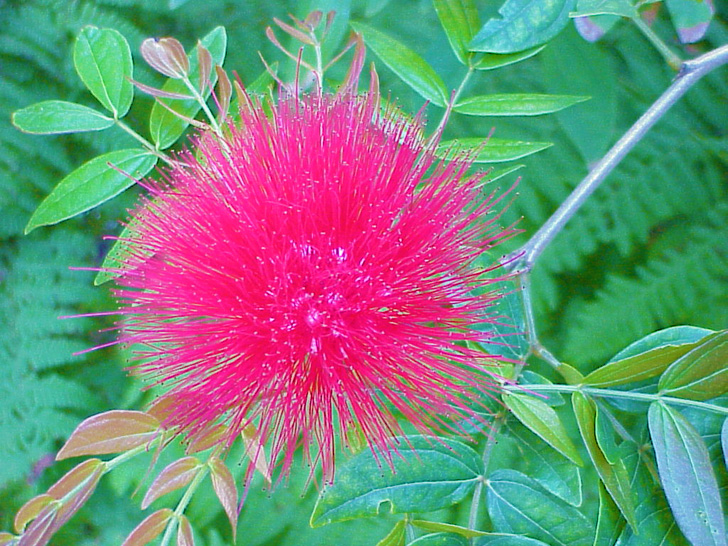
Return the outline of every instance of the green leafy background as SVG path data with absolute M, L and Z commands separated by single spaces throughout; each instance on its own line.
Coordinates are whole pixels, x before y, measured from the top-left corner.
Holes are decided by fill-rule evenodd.
M 448 90 L 458 86 L 465 70 L 452 52 L 430 0 L 409 1 L 381 0 L 284 2 L 203 0 L 7 0 L 0 3 L 0 293 L 0 354 L 5 379 L 0 386 L 0 529 L 11 530 L 13 514 L 27 499 L 46 490 L 70 465 L 52 462 L 56 452 L 81 418 L 110 408 L 135 409 L 144 404 L 138 385 L 124 375 L 126 355 L 114 348 L 73 357 L 74 352 L 110 341 L 107 319 L 57 319 L 111 308 L 107 287 L 92 287 L 92 273 L 68 269 L 99 266 L 110 245 L 102 236 L 120 232 L 118 222 L 135 201 L 136 189 L 64 223 L 22 234 L 33 212 L 61 178 L 91 157 L 137 144 L 118 129 L 53 137 L 23 134 L 10 125 L 11 112 L 40 101 L 60 99 L 99 108 L 74 71 L 72 55 L 74 39 L 85 24 L 118 29 L 130 42 L 137 80 L 162 84 L 137 53 L 143 38 L 175 35 L 188 48 L 218 25 L 226 26 L 229 44 L 225 65 L 249 84 L 262 73 L 258 50 L 270 61 L 283 60 L 263 34 L 273 17 L 285 19 L 288 11 L 302 17 L 313 8 L 338 10 L 334 34 L 344 38 L 350 20 L 380 31 L 411 48 L 434 68 Z M 715 330 L 728 326 L 728 69 L 704 77 L 648 134 L 552 243 L 532 273 L 537 325 L 544 345 L 586 376 L 626 346 L 656 330 L 684 323 Z M 495 127 L 494 137 L 555 145 L 517 162 L 526 167 L 497 181 L 502 188 L 523 176 L 503 222 L 515 221 L 526 232 L 503 249 L 504 253 L 522 243 L 553 212 L 593 164 L 669 84 L 675 74 L 632 25 L 620 24 L 595 45 L 582 40 L 570 23 L 543 51 L 524 62 L 474 75 L 463 97 L 493 93 L 548 93 L 592 97 L 556 114 L 536 117 L 476 117 L 454 113 L 443 138 L 485 137 Z M 576 467 L 513 417 L 507 419 L 490 460 L 479 525 L 503 534 L 472 539 L 483 545 L 596 544 L 654 544 L 666 537 L 669 544 L 687 544 L 677 527 L 664 524 L 667 501 L 655 482 L 636 445 L 615 442 L 611 423 L 599 412 L 596 435 L 603 456 L 622 461 L 623 476 L 631 483 L 633 512 L 641 535 L 632 534 L 591 465 Z M 270 493 L 258 477 L 252 484 L 238 527 L 239 544 L 402 544 L 405 532 L 386 497 L 373 517 L 310 528 L 309 523 L 319 492 L 307 482 L 308 469 L 296 468 L 288 481 Z M 119 470 L 102 483 L 90 504 L 54 538 L 52 544 L 119 544 L 140 519 L 140 496 L 129 498 L 146 468 L 144 461 Z M 230 544 L 229 524 L 210 487 L 201 487 L 188 512 L 199 544 Z M 728 481 L 721 453 L 720 416 L 686 409 L 683 413 L 706 444 L 725 506 Z M 370 52 L 378 67 L 382 88 L 408 112 L 418 112 L 425 100 Z M 638 415 L 628 404 L 614 411 L 642 446 L 649 442 L 645 404 Z M 728 43 L 725 4 L 716 1 L 718 12 L 705 39 L 689 53 Z M 546 401 L 564 422 L 585 461 L 591 456 L 581 445 L 569 401 L 555 394 Z M 422 519 L 467 526 L 469 504 L 447 503 Z M 416 544 L 465 544 L 466 537 L 421 525 Z M 145 135 L 153 101 L 135 99 L 126 121 Z M 543 363 L 533 359 L 528 370 L 536 384 L 558 379 Z M 665 37 L 675 33 L 663 11 L 654 28 Z M 496 3 L 478 3 L 482 22 L 498 14 Z M 434 126 L 443 111 L 431 104 L 426 111 Z M 656 406 L 650 411 L 665 422 L 664 409 Z

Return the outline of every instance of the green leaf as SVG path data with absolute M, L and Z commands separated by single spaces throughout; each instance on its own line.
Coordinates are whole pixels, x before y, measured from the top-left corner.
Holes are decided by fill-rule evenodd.
M 547 46 L 543 45 L 528 49 L 524 51 L 516 53 L 505 54 L 489 53 L 485 54 L 474 63 L 473 68 L 479 70 L 490 70 L 499 68 L 525 60 L 535 55 L 544 49 Z
M 466 528 L 458 525 L 424 520 L 412 520 L 410 523 L 414 526 L 418 527 L 427 531 L 451 533 L 460 535 L 466 538 L 472 538 L 482 536 L 488 534 L 485 532 Z
M 728 417 L 724 421 L 721 431 L 721 444 L 725 462 L 728 468 Z
M 600 387 L 615 386 L 649 379 L 662 373 L 670 364 L 696 347 L 703 338 L 712 333 L 711 330 L 689 326 L 677 326 L 655 332 L 633 343 L 613 357 L 608 363 L 587 375 L 584 379 L 585 384 Z
M 12 114 L 12 123 L 19 129 L 24 132 L 36 134 L 55 134 L 102 130 L 114 125 L 114 120 L 88 107 L 74 103 L 56 100 L 50 100 L 37 103 L 17 111 Z
M 384 538 L 378 542 L 376 546 L 405 546 L 405 538 L 406 524 L 405 520 L 399 520 L 395 525 L 391 532 Z
M 493 163 L 504 162 L 522 158 L 550 147 L 553 143 L 545 142 L 529 142 L 517 141 L 494 138 L 469 137 L 440 142 L 436 149 L 436 156 L 448 160 L 450 160 L 465 154 L 472 158 L 475 163 Z
M 470 44 L 470 50 L 494 53 L 512 53 L 522 51 L 546 43 L 557 35 L 567 24 L 569 20 L 569 13 L 575 8 L 576 0 L 507 0 L 499 10 L 502 19 L 490 19 L 477 34 Z
M 669 504 L 677 522 L 685 537 L 693 544 L 704 546 L 726 546 L 726 531 L 717 479 L 713 471 L 705 443 L 689 422 L 677 411 L 659 402 L 651 403 L 648 414 L 649 428 L 656 457 L 660 478 Z
M 118 31 L 111 29 L 101 29 L 91 26 L 87 26 L 82 29 L 75 42 L 73 56 L 74 65 L 81 79 L 97 100 L 117 118 L 123 117 L 128 111 L 131 105 L 133 97 L 133 86 L 129 80 L 133 77 L 133 67 L 130 49 L 126 40 Z
M 464 114 L 478 116 L 536 116 L 559 111 L 572 105 L 589 99 L 589 97 L 564 95 L 530 94 L 494 94 L 472 97 L 461 101 L 454 107 L 454 111 Z
M 505 404 L 522 423 L 557 451 L 577 465 L 582 466 L 583 462 L 568 435 L 556 412 L 545 402 L 531 396 L 508 393 L 503 393 L 503 399 Z
M 536 481 L 549 492 L 573 506 L 578 507 L 583 504 L 582 480 L 579 468 L 564 457 L 553 457 L 553 449 L 524 426 L 517 422 L 512 421 L 508 423 L 508 434 L 500 436 L 498 448 L 493 453 L 503 457 L 505 453 L 509 455 L 506 459 L 506 464 L 500 465 L 523 473 Z
M 388 67 L 409 86 L 420 95 L 427 100 L 438 106 L 443 107 L 449 102 L 449 94 L 447 88 L 441 78 L 426 61 L 406 46 L 373 28 L 360 23 L 350 23 L 354 30 L 362 35 L 365 42 L 384 63 Z
M 623 458 L 630 479 L 630 483 L 636 497 L 636 519 L 638 523 L 639 534 L 635 534 L 632 528 L 624 524 L 624 520 L 617 524 L 622 529 L 617 542 L 621 546 L 652 546 L 656 545 L 683 546 L 691 546 L 682 534 L 673 517 L 662 489 L 659 484 L 659 477 L 651 459 L 643 457 L 634 449 Z M 611 546 L 616 543 L 611 541 L 607 546 Z M 595 542 L 595 546 L 603 546 Z
M 623 515 L 632 528 L 636 530 L 635 509 L 632 494 L 625 467 L 621 459 L 611 465 L 598 443 L 596 432 L 596 424 L 597 408 L 594 402 L 579 392 L 572 394 L 572 404 L 582 438 L 592 461 L 602 482 L 614 500 Z
M 490 534 L 492 535 L 478 539 L 475 543 L 476 546 L 550 546 L 543 542 L 535 539 L 512 534 Z
M 422 536 L 409 543 L 409 546 L 468 546 L 468 540 L 461 536 L 449 533 L 435 533 Z
M 571 13 L 570 17 L 574 18 L 579 17 L 599 15 L 614 15 L 629 18 L 633 18 L 638 16 L 637 11 L 629 0 L 578 0 L 576 11 Z
M 109 200 L 134 184 L 135 180 L 144 176 L 156 165 L 157 157 L 142 149 L 124 149 L 101 155 L 87 162 L 66 176 L 41 203 L 30 219 L 25 229 L 26 234 L 38 227 L 57 223 L 80 214 Z
M 593 546 L 611 546 L 616 543 L 618 537 L 621 531 L 624 526 L 620 511 L 602 483 L 598 481 L 599 489 L 599 510 L 597 519 Z
M 317 527 L 334 522 L 369 516 L 375 516 L 384 510 L 390 513 L 419 512 L 428 512 L 448 507 L 459 502 L 473 490 L 483 470 L 482 462 L 477 453 L 463 443 L 450 439 L 413 436 L 399 439 L 398 455 L 393 453 L 391 463 L 393 468 L 382 467 L 382 459 L 387 456 L 377 452 L 376 456 L 369 450 L 361 453 L 345 462 L 337 471 L 336 483 L 321 492 L 311 517 L 311 525 Z
M 671 19 L 674 26 L 682 43 L 692 43 L 701 40 L 707 31 L 715 11 L 712 0 L 665 0 L 666 5 Z
M 159 104 L 155 102 L 150 117 L 150 133 L 153 140 L 159 149 L 166 149 L 177 141 L 190 124 Z M 211 54 L 213 61 L 213 65 L 222 65 L 224 61 L 227 43 L 227 36 L 224 27 L 216 27 L 216 28 L 202 39 L 201 43 Z M 194 118 L 202 107 L 196 100 L 170 100 L 164 104 L 186 118 Z M 162 91 L 176 93 L 190 93 L 183 81 L 169 78 L 162 87 Z M 199 62 L 195 47 L 189 54 L 190 72 L 189 76 L 190 82 L 199 82 Z M 216 72 L 212 70 L 210 78 L 210 86 L 199 93 L 206 99 L 209 95 L 211 89 L 217 80 Z
M 714 398 L 728 392 L 728 330 L 706 337 L 699 345 L 673 363 L 662 375 L 658 384 L 660 392 L 668 395 L 702 401 Z
M 538 483 L 522 473 L 507 469 L 499 469 L 494 472 L 487 482 L 488 491 L 487 495 L 489 512 L 495 531 L 523 535 L 540 540 L 552 546 L 591 546 L 592 524 L 580 511 L 544 490 Z
M 477 9 L 473 0 L 433 0 L 435 9 L 453 51 L 461 63 L 468 66 L 473 55 L 467 47 L 480 26 L 480 22 Z

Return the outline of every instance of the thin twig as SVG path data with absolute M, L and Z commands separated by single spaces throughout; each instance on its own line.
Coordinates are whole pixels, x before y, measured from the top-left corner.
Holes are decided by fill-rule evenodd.
M 538 258 L 553 239 L 601 183 L 651 128 L 687 90 L 704 76 L 716 68 L 728 62 L 728 44 L 694 59 L 684 62 L 678 74 L 672 84 L 663 94 L 635 123 L 611 149 L 574 190 L 571 194 L 523 247 L 506 256 L 502 261 L 507 269 L 521 273 L 530 272 Z

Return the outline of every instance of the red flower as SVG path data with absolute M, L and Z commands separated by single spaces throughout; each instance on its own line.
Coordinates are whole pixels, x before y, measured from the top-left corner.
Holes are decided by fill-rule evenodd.
M 466 347 L 465 341 L 483 341 L 484 335 L 475 326 L 490 320 L 485 313 L 497 294 L 477 290 L 493 282 L 471 266 L 474 259 L 504 236 L 489 216 L 493 199 L 478 199 L 477 188 L 484 175 L 467 176 L 468 160 L 440 164 L 423 140 L 418 124 L 391 113 L 379 114 L 376 97 L 346 94 L 282 98 L 269 118 L 257 104 L 242 110 L 242 122 L 223 139 L 204 133 L 162 184 L 150 183 L 151 194 L 134 213 L 131 241 L 134 252 L 126 258 L 117 293 L 125 319 L 120 340 L 136 346 L 139 361 L 134 371 L 170 388 L 164 397 L 173 407 L 165 423 L 193 436 L 224 422 L 229 443 L 249 425 L 255 425 L 260 441 L 270 447 L 270 460 L 288 471 L 295 448 L 302 443 L 311 462 L 322 464 L 325 479 L 332 479 L 336 438 L 357 425 L 370 445 L 387 455 L 396 450 L 392 436 L 402 432 L 394 414 L 400 414 L 424 434 L 457 428 L 449 423 L 477 417 L 471 406 L 494 386 L 486 370 L 487 356 Z

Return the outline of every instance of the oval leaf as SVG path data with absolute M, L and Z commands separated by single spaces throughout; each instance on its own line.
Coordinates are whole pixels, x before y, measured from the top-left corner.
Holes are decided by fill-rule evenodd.
M 464 114 L 478 116 L 533 116 L 556 112 L 572 105 L 589 99 L 589 97 L 582 96 L 535 94 L 495 94 L 469 98 L 460 102 L 454 107 L 454 111 Z
M 365 42 L 384 63 L 388 67 L 408 85 L 425 99 L 440 107 L 444 107 L 449 102 L 449 96 L 447 88 L 441 78 L 427 62 L 403 44 L 376 30 L 360 23 L 350 23 L 357 33 L 362 34 Z
M 629 480 L 624 463 L 620 460 L 611 464 L 600 447 L 597 439 L 596 426 L 597 408 L 593 401 L 589 399 L 581 393 L 577 392 L 572 395 L 572 404 L 582 438 L 592 461 L 602 482 L 625 518 L 632 528 L 636 530 L 635 508 Z
M 704 0 L 700 1 L 690 0 L 665 0 L 672 22 L 682 43 L 693 43 L 701 40 L 707 31 L 715 11 L 713 0 Z
M 693 544 L 704 546 L 726 546 L 726 531 L 717 480 L 712 468 L 708 451 L 704 441 L 690 423 L 677 411 L 661 403 L 656 402 L 651 404 L 648 412 L 649 428 L 656 457 L 659 474 L 669 504 L 676 521 L 687 539 Z
M 52 134 L 71 133 L 102 130 L 114 125 L 114 120 L 90 108 L 79 104 L 57 100 L 50 100 L 34 104 L 13 113 L 12 122 L 17 128 L 24 132 L 36 134 Z
M 43 201 L 32 215 L 25 229 L 26 234 L 40 226 L 51 225 L 76 216 L 105 202 L 117 195 L 135 183 L 135 179 L 139 179 L 151 171 L 156 164 L 157 157 L 142 149 L 124 149 L 101 155 L 89 161 L 66 176 Z
M 17 512 L 14 519 L 14 528 L 17 533 L 22 533 L 26 525 L 31 521 L 37 517 L 41 510 L 56 499 L 47 493 L 45 494 L 37 495 L 26 502 Z
M 235 481 L 230 471 L 223 461 L 216 457 L 212 457 L 209 461 L 209 465 L 211 470 L 211 477 L 213 488 L 232 526 L 233 538 L 233 542 L 235 542 L 236 531 L 237 527 L 238 511 L 237 507 L 238 497 Z
M 173 511 L 167 507 L 151 514 L 140 523 L 129 535 L 121 546 L 144 546 L 153 540 L 163 532 L 169 520 L 173 515 Z
M 194 538 L 192 528 L 190 522 L 186 516 L 182 515 L 179 519 L 179 525 L 177 533 L 177 546 L 194 546 Z
M 587 375 L 584 379 L 585 384 L 601 387 L 614 386 L 650 379 L 660 374 L 674 361 L 699 345 L 700 340 L 714 332 L 705 329 L 688 326 L 677 326 L 655 332 L 630 345 L 612 358 L 608 363 Z
M 186 486 L 194 477 L 200 465 L 199 460 L 194 457 L 185 457 L 171 463 L 161 471 L 150 486 L 142 502 L 141 507 L 144 511 L 155 500 L 166 494 Z
M 488 481 L 487 504 L 489 513 L 496 532 L 524 535 L 543 541 L 552 546 L 592 546 L 593 524 L 580 511 L 544 490 L 539 484 L 524 474 L 508 469 L 501 469 L 494 472 Z
M 58 530 L 57 519 L 58 513 L 55 506 L 49 505 L 43 509 L 27 528 L 22 536 L 22 542 L 18 542 L 16 546 L 45 546 L 51 538 L 54 533 Z
M 499 10 L 502 19 L 490 19 L 477 34 L 470 44 L 470 50 L 494 53 L 512 53 L 525 50 L 545 43 L 555 37 L 567 24 L 569 20 L 569 14 L 576 7 L 576 0 L 507 0 Z
M 503 54 L 490 53 L 482 55 L 474 64 L 472 68 L 479 70 L 490 70 L 499 68 L 525 60 L 535 55 L 544 49 L 547 46 L 543 45 L 537 47 L 528 49 L 517 53 Z
M 166 149 L 177 141 L 187 128 L 189 123 L 156 102 L 150 115 L 150 133 L 155 144 L 161 149 Z M 212 56 L 213 64 L 222 66 L 225 57 L 227 42 L 226 30 L 222 27 L 217 27 L 200 41 Z M 196 100 L 172 100 L 165 103 L 169 108 L 184 118 L 194 118 L 202 107 Z M 199 79 L 199 62 L 196 46 L 188 56 L 189 64 L 189 80 L 196 83 Z M 166 92 L 177 93 L 188 93 L 189 91 L 184 82 L 176 79 L 170 79 L 163 85 L 162 90 Z M 216 81 L 216 74 L 213 70 L 210 81 L 210 86 L 199 91 L 202 97 L 207 98 Z
M 448 160 L 467 154 L 476 163 L 495 163 L 515 160 L 538 152 L 551 146 L 553 143 L 543 142 L 528 142 L 508 140 L 493 138 L 484 138 L 472 137 L 451 140 L 439 143 L 435 152 L 438 157 Z
M 575 447 L 569 438 L 567 432 L 555 411 L 545 402 L 530 396 L 504 393 L 503 398 L 505 404 L 522 423 L 557 451 L 577 465 L 582 467 L 583 463 Z
M 65 496 L 62 506 L 58 510 L 58 515 L 56 520 L 56 524 L 59 528 L 66 523 L 86 502 L 94 492 L 102 476 L 106 470 L 106 464 L 99 464 L 94 470 L 82 483 Z
M 660 378 L 658 387 L 663 394 L 702 401 L 714 398 L 728 392 L 728 331 L 724 331 L 717 334 L 709 336 L 696 347 L 670 365 Z
M 151 441 L 157 434 L 159 422 L 149 414 L 137 411 L 114 410 L 93 416 L 83 421 L 76 429 L 56 457 L 57 460 L 84 455 L 106 454 L 127 451 Z
M 104 107 L 113 113 L 116 118 L 121 118 L 128 112 L 133 98 L 133 86 L 129 80 L 133 77 L 133 67 L 130 49 L 126 40 L 118 31 L 111 29 L 101 29 L 91 26 L 87 26 L 82 29 L 75 42 L 73 55 L 74 65 L 81 79 L 91 92 Z
M 68 472 L 53 485 L 48 489 L 47 494 L 60 501 L 75 489 L 80 486 L 86 481 L 92 478 L 99 469 L 106 466 L 100 459 L 89 459 L 79 464 Z
M 375 515 L 384 509 L 392 513 L 417 512 L 428 512 L 448 507 L 460 501 L 471 493 L 483 472 L 482 462 L 477 453 L 463 443 L 450 439 L 414 436 L 399 439 L 398 454 L 393 454 L 391 462 L 392 468 L 382 468 L 381 463 L 387 455 L 365 451 L 348 460 L 337 472 L 336 483 L 321 492 L 311 517 L 311 525 L 316 527 L 334 522 Z
M 468 66 L 473 55 L 467 47 L 480 26 L 480 22 L 477 9 L 473 0 L 433 0 L 434 7 L 453 51 L 461 63 Z

